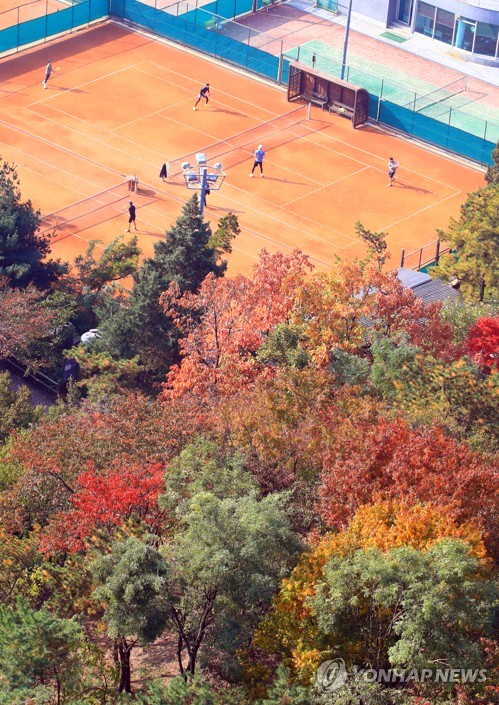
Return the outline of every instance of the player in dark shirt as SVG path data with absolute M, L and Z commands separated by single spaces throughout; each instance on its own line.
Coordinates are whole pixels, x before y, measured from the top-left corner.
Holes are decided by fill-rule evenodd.
M 130 228 L 132 223 L 133 223 L 134 229 L 137 230 L 136 223 L 136 208 L 133 203 L 134 202 L 130 201 L 128 210 L 129 216 L 129 222 L 128 220 L 129 227 L 127 231 L 128 232 L 130 232 Z
M 192 110 L 196 110 L 198 104 L 202 98 L 204 98 L 206 102 L 206 106 L 207 105 L 209 101 L 210 91 L 209 83 L 206 83 L 200 90 L 197 101 L 194 106 Z

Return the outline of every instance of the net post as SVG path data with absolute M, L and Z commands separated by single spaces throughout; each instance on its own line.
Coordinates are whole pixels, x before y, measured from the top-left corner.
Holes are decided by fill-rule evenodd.
M 405 249 L 402 249 L 401 256 L 401 260 L 400 267 L 402 268 L 404 267 L 405 255 Z

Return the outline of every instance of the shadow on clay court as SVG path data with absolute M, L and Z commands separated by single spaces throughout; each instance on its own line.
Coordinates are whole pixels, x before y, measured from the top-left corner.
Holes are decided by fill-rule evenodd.
M 211 111 L 214 112 L 219 112 L 230 115 L 247 118 L 248 116 L 238 111 L 222 108 L 215 106 L 211 106 Z
M 417 193 L 426 194 L 432 194 L 433 192 L 429 190 L 406 183 L 401 182 L 396 180 L 393 184 L 394 186 L 398 186 L 404 189 L 417 191 Z
M 302 186 L 307 186 L 307 184 L 303 182 L 294 181 L 289 179 L 282 179 L 275 177 L 269 176 L 265 173 L 265 180 L 267 181 L 271 181 L 286 184 L 290 184 Z M 260 177 L 261 179 L 260 175 L 257 175 L 257 181 Z

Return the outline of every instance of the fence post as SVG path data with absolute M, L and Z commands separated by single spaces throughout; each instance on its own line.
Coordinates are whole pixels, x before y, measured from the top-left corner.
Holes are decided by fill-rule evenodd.
M 381 102 L 381 98 L 378 98 L 378 102 L 376 119 L 378 123 L 380 122 L 380 118 Z
M 282 83 L 283 64 L 284 56 L 283 58 L 282 44 L 282 40 L 281 43 L 281 50 L 279 55 L 278 70 L 277 81 L 280 86 Z
M 440 240 L 437 240 L 436 246 L 435 261 L 435 265 L 438 265 L 439 261 L 440 251 Z
M 401 261 L 400 266 L 402 268 L 404 267 L 405 257 L 405 249 L 402 249 L 401 257 Z
M 17 22 L 17 52 L 19 51 L 20 33 L 19 29 L 20 27 L 20 8 L 18 5 L 17 10 L 18 19 Z
M 421 267 L 422 256 L 423 248 L 420 248 L 419 255 L 418 271 L 420 271 Z

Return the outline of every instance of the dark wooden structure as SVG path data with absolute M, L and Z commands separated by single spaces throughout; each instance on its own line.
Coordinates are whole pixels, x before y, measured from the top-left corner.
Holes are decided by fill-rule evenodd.
M 368 121 L 369 95 L 367 90 L 301 64 L 293 62 L 289 66 L 288 101 L 301 100 L 318 105 L 323 109 L 350 118 L 354 127 Z

